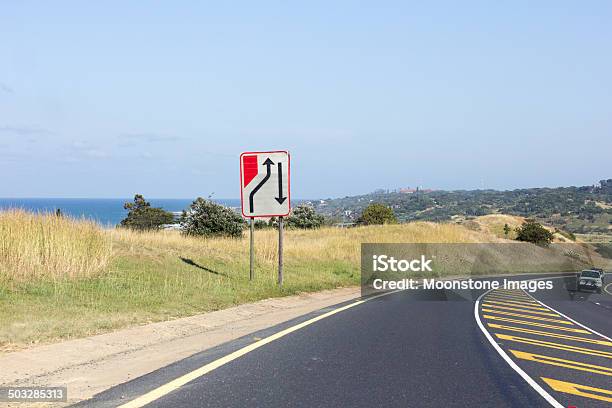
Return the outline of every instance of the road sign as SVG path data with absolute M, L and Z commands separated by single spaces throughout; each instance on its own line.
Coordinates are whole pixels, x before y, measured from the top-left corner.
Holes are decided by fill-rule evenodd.
M 287 216 L 290 211 L 290 157 L 288 151 L 271 151 L 267 152 L 246 152 L 241 154 L 240 159 L 241 192 L 242 214 L 246 217 L 280 217 Z

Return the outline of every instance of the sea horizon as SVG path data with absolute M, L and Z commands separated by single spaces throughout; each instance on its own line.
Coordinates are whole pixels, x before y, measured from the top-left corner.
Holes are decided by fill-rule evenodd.
M 39 197 L 19 198 L 1 197 L 0 202 L 0 210 L 15 209 L 21 209 L 33 212 L 50 213 L 60 210 L 62 214 L 74 218 L 83 218 L 97 222 L 103 226 L 110 227 L 118 225 L 127 215 L 128 211 L 123 208 L 124 203 L 133 201 L 133 197 L 119 198 L 57 198 Z M 195 199 L 167 198 L 145 198 L 154 207 L 160 207 L 167 211 L 174 212 L 180 212 L 188 208 Z M 212 201 L 230 208 L 240 208 L 240 199 L 210 198 Z

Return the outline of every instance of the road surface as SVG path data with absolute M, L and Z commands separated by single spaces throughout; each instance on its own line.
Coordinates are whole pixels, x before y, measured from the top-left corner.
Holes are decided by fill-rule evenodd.
M 578 294 L 571 300 L 562 279 L 556 279 L 553 291 L 539 291 L 534 297 L 520 290 L 484 291 L 472 294 L 478 301 L 462 300 L 453 294 L 441 291 L 434 294 L 417 291 L 401 291 L 356 302 L 337 305 L 203 352 L 100 394 L 79 406 L 110 407 L 120 406 L 177 407 L 280 407 L 367 407 L 378 406 L 403 407 L 604 407 L 612 404 L 612 294 Z

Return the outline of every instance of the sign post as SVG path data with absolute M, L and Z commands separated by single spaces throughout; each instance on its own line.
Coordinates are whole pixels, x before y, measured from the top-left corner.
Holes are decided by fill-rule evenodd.
M 282 287 L 283 281 L 283 217 L 281 216 L 278 223 L 279 227 L 279 246 L 278 251 L 279 249 L 278 260 L 278 285 Z
M 279 221 L 279 257 L 278 284 L 282 286 L 283 280 L 283 217 L 290 214 L 290 154 L 286 151 L 267 151 L 265 152 L 245 152 L 240 155 L 241 201 L 242 216 L 250 219 L 250 280 L 254 280 L 254 222 L 257 217 L 265 218 L 278 217 Z
M 249 279 L 251 282 L 254 278 L 254 219 L 252 216 L 250 219 L 250 266 Z

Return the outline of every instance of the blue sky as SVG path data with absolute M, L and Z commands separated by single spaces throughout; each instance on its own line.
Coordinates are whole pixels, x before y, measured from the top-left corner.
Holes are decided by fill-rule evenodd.
M 150 197 L 187 198 L 198 196 L 239 197 L 238 156 L 244 150 L 290 149 L 292 156 L 292 196 L 297 197 L 334 197 L 368 192 L 375 189 L 420 185 L 442 189 L 586 185 L 612 176 L 612 1 L 416 2 L 61 2 L 5 2 L 0 10 L 0 173 L 0 197 L 128 197 L 138 192 Z

